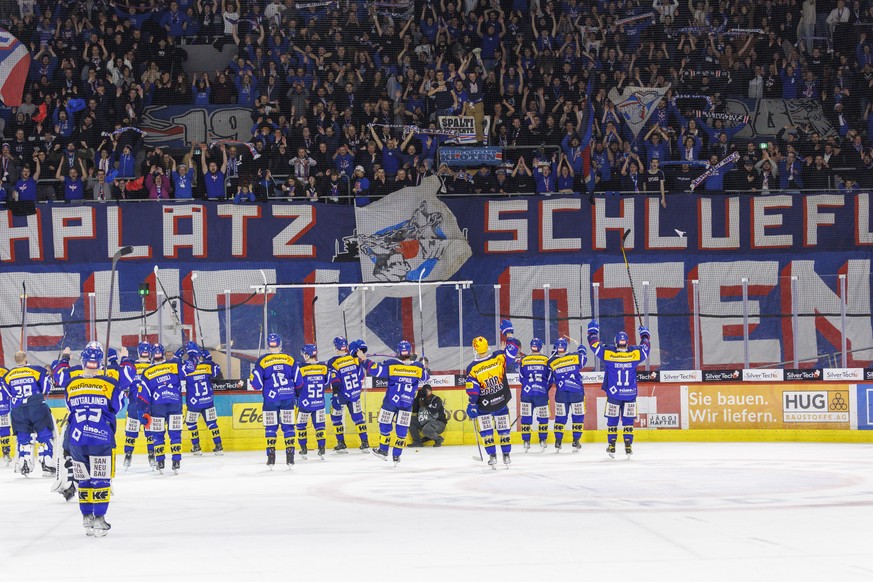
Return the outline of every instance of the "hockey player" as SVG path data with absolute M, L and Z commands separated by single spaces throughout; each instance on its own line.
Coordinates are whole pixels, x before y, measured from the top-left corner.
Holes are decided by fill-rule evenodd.
M 147 404 L 150 418 L 150 429 L 153 439 L 157 471 L 162 473 L 165 467 L 165 432 L 169 435 L 173 471 L 177 474 L 180 468 L 182 448 L 181 441 L 183 419 L 181 386 L 184 375 L 196 367 L 192 361 L 182 362 L 175 358 L 167 361 L 163 345 L 155 344 L 152 349 L 153 363 L 141 373 L 140 388 L 140 395 Z
M 547 361 L 552 374 L 552 381 L 556 388 L 555 395 L 555 417 L 554 428 L 556 453 L 561 451 L 565 425 L 569 415 L 572 421 L 573 447 L 573 452 L 578 452 L 582 449 L 580 440 L 583 431 L 585 410 L 584 389 L 581 378 L 581 372 L 587 361 L 587 351 L 584 346 L 580 345 L 575 353 L 568 352 L 568 340 L 560 337 L 555 343 L 552 357 Z
M 108 375 L 102 375 L 103 352 L 98 347 L 88 347 L 81 353 L 82 373 L 73 378 L 66 386 L 66 403 L 69 410 L 70 446 L 74 467 L 74 473 L 79 484 L 79 505 L 83 518 L 83 525 L 88 536 L 104 537 L 111 527 L 105 520 L 110 498 L 114 461 L 115 431 L 115 417 L 122 407 L 123 391 L 115 380 Z
M 298 408 L 297 431 L 301 459 L 306 460 L 308 452 L 307 445 L 307 426 L 311 418 L 315 433 L 319 457 L 323 459 L 325 452 L 325 406 L 324 391 L 329 382 L 330 373 L 326 365 L 318 361 L 316 344 L 307 344 L 302 347 L 301 353 L 304 359 L 304 364 L 299 367 L 303 382 L 297 393 Z
M 508 405 L 511 399 L 511 394 L 506 377 L 507 362 L 514 362 L 519 355 L 519 342 L 511 336 L 512 328 L 510 321 L 504 320 L 501 324 L 501 330 L 506 339 L 504 350 L 491 352 L 487 340 L 480 336 L 473 339 L 472 346 L 476 354 L 474 361 L 466 368 L 466 392 L 469 398 L 467 415 L 477 423 L 479 432 L 483 439 L 489 457 L 488 464 L 496 469 L 497 460 L 494 434 L 495 424 L 498 433 L 504 464 L 508 466 L 511 462 L 510 455 L 511 450 L 509 412 Z
M 10 415 L 11 407 L 11 397 L 2 384 L 8 370 L 0 365 L 0 451 L 2 451 L 2 458 L 7 467 L 11 462 L 11 423 Z
M 14 355 L 15 366 L 4 375 L 3 384 L 11 401 L 11 425 L 16 437 L 18 448 L 18 458 L 16 464 L 16 471 L 26 476 L 34 470 L 36 464 L 32 458 L 32 433 L 36 433 L 36 438 L 39 445 L 39 459 L 42 466 L 44 476 L 52 476 L 55 472 L 54 465 L 48 462 L 53 456 L 53 438 L 54 422 L 49 408 L 45 401 L 45 397 L 50 390 L 50 378 L 42 368 L 28 366 L 26 352 L 20 351 Z
M 607 453 L 614 458 L 618 430 L 619 416 L 623 427 L 623 438 L 625 446 L 625 452 L 628 457 L 632 456 L 633 426 L 637 413 L 637 392 L 636 371 L 638 366 L 648 358 L 650 350 L 650 331 L 644 326 L 639 326 L 638 331 L 641 342 L 639 346 L 630 346 L 627 333 L 623 331 L 616 334 L 613 345 L 601 343 L 599 337 L 599 325 L 595 320 L 588 324 L 588 341 L 594 355 L 604 362 L 604 378 L 602 389 L 607 393 L 607 402 L 605 412 L 608 430 L 608 440 Z
M 410 342 L 403 340 L 398 343 L 396 350 L 397 357 L 389 359 L 380 364 L 369 360 L 363 361 L 363 367 L 370 376 L 388 379 L 388 384 L 379 415 L 380 437 L 379 447 L 372 450 L 375 455 L 383 460 L 387 461 L 391 439 L 392 427 L 395 434 L 392 455 L 395 465 L 400 462 L 401 456 L 406 443 L 409 426 L 411 422 L 413 404 L 419 385 L 429 380 L 429 373 L 421 362 L 413 361 L 412 348 Z M 365 358 L 364 348 L 358 344 L 356 354 L 359 358 Z
M 331 375 L 330 380 L 332 392 L 331 405 L 331 420 L 335 430 L 337 441 L 334 451 L 343 453 L 347 448 L 344 436 L 343 407 L 348 407 L 352 420 L 355 424 L 360 438 L 360 450 L 366 453 L 369 449 L 369 443 L 361 399 L 361 393 L 365 376 L 361 364 L 360 358 L 355 357 L 359 350 L 366 354 L 366 344 L 358 340 L 356 351 L 350 351 L 348 342 L 345 337 L 339 336 L 334 338 L 333 343 L 337 354 L 328 360 L 327 365 Z
M 191 435 L 192 453 L 198 456 L 202 454 L 201 450 L 198 426 L 198 418 L 202 415 L 211 434 L 214 445 L 213 453 L 217 455 L 223 455 L 223 448 L 217 421 L 217 414 L 214 404 L 213 380 L 222 378 L 221 370 L 219 366 L 211 360 L 211 356 L 207 350 L 200 348 L 195 342 L 187 342 L 185 351 L 188 357 L 196 366 L 193 371 L 185 375 L 186 385 L 186 404 L 187 408 L 186 423 Z
M 261 357 L 254 365 L 250 381 L 253 389 L 263 391 L 264 402 L 263 407 L 263 420 L 265 427 L 267 462 L 268 467 L 272 468 L 275 464 L 278 428 L 281 424 L 286 454 L 286 464 L 291 467 L 294 463 L 295 433 L 295 415 L 296 391 L 302 386 L 302 379 L 298 365 L 292 356 L 282 352 L 282 341 L 278 334 L 270 333 L 267 339 L 268 353 Z
M 539 443 L 542 450 L 546 450 L 546 442 L 548 435 L 549 411 L 549 391 L 551 383 L 551 370 L 548 365 L 548 357 L 542 353 L 543 341 L 539 338 L 533 338 L 530 343 L 531 353 L 522 357 L 520 361 L 520 378 L 522 389 L 520 398 L 521 404 L 521 412 L 520 417 L 523 446 L 526 453 L 530 448 L 533 415 L 536 414 L 538 425 Z
M 139 418 L 142 412 L 141 408 L 147 404 L 142 399 L 137 397 L 138 385 L 144 371 L 152 365 L 152 345 L 145 341 L 139 343 L 137 347 L 137 359 L 133 364 L 136 375 L 137 384 L 131 387 L 128 397 L 127 419 L 125 429 L 124 460 L 123 464 L 126 469 L 131 465 L 132 456 L 140 428 Z M 155 458 L 152 432 L 142 428 L 146 439 L 149 465 L 155 467 Z

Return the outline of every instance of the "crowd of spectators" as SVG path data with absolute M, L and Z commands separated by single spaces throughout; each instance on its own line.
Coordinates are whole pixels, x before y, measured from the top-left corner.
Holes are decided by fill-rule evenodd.
M 33 61 L 23 105 L 0 110 L 4 126 L 0 169 L 3 194 L 23 199 L 206 198 L 266 199 L 277 196 L 345 203 L 350 194 L 362 204 L 437 173 L 450 193 L 504 193 L 655 192 L 687 190 L 696 176 L 737 150 L 742 157 L 709 176 L 700 188 L 711 193 L 731 189 L 759 192 L 828 188 L 835 168 L 851 168 L 841 172 L 843 188 L 873 187 L 873 99 L 873 6 L 869 2 L 836 0 L 623 0 L 387 0 L 330 2 L 307 0 L 20 0 L 0 3 L 0 22 L 30 49 Z M 251 145 L 194 143 L 178 150 L 148 147 L 140 130 L 144 108 L 156 105 L 232 105 L 251 108 Z M 820 101 L 832 130 L 787 126 L 765 144 L 736 139 L 746 120 L 718 119 L 728 98 L 810 98 Z M 438 115 L 471 115 L 476 121 L 475 142 L 508 147 L 503 166 L 457 169 L 439 165 L 437 148 L 453 138 L 438 131 Z M 639 136 L 633 136 L 607 94 L 631 85 L 669 89 Z M 236 47 L 232 60 L 219 70 L 191 72 L 184 64 L 192 44 Z M 594 111 L 589 158 L 585 145 L 589 100 Z

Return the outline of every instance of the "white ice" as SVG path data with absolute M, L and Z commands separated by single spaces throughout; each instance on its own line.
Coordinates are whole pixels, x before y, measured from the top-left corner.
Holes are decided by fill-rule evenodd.
M 337 580 L 422 581 L 694 580 L 873 581 L 873 555 L 870 532 L 873 525 L 873 444 L 749 444 L 637 443 L 634 458 L 609 460 L 600 442 L 585 444 L 581 454 L 527 453 L 514 446 L 512 468 L 493 471 L 471 458 L 476 447 L 407 449 L 398 468 L 357 451 L 299 463 L 290 471 L 283 466 L 268 471 L 261 453 L 229 453 L 224 456 L 184 457 L 181 474 L 159 476 L 148 469 L 144 456 L 136 456 L 129 472 L 119 468 L 108 517 L 113 529 L 105 539 L 86 538 L 77 505 L 49 491 L 51 479 L 14 476 L 11 467 L 0 468 L 0 581 L 9 582 L 40 580 L 61 581 L 174 580 L 197 581 Z

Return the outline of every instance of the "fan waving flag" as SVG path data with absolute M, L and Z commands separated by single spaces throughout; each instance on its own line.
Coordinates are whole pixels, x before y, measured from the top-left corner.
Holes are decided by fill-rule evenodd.
M 13 107 L 21 105 L 22 98 L 28 75 L 31 59 L 29 52 L 24 44 L 6 30 L 0 27 L 0 99 L 6 106 Z

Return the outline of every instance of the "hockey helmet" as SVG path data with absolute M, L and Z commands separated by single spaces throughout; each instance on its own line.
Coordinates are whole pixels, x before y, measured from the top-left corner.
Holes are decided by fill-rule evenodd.
M 313 358 L 317 357 L 317 346 L 314 344 L 305 344 L 301 350 L 302 355 L 306 357 L 313 357 Z
M 621 351 L 626 351 L 628 347 L 629 343 L 629 338 L 627 333 L 623 331 L 619 331 L 615 336 L 614 341 L 616 348 Z
M 270 333 L 267 337 L 267 348 L 281 348 L 282 344 L 282 341 L 278 333 Z
M 149 359 L 152 354 L 152 350 L 151 345 L 147 342 L 140 342 L 137 347 L 137 354 L 140 359 Z
M 396 347 L 396 351 L 397 355 L 402 357 L 405 356 L 410 356 L 412 352 L 412 347 L 411 343 L 405 340 L 401 340 Z
M 530 343 L 530 348 L 532 352 L 537 353 L 541 352 L 544 344 L 542 339 L 538 338 L 533 338 Z
M 337 351 L 345 351 L 349 349 L 349 344 L 346 338 L 342 336 L 338 336 L 333 339 L 333 345 Z
M 196 357 L 200 356 L 201 349 L 194 341 L 188 341 L 185 346 L 185 351 L 186 355 L 192 355 Z
M 81 364 L 83 369 L 90 370 L 94 370 L 99 369 L 103 361 L 104 355 L 103 350 L 98 347 L 89 347 L 91 346 L 85 348 L 81 354 Z
M 472 342 L 472 346 L 475 352 L 479 355 L 486 354 L 489 350 L 489 345 L 487 339 L 481 336 L 475 337 Z
M 558 354 L 563 354 L 567 352 L 568 346 L 568 341 L 564 338 L 558 338 L 555 342 L 553 347 L 554 351 Z
M 155 361 L 160 361 L 164 360 L 165 356 L 165 349 L 163 345 L 159 343 L 157 343 L 152 346 L 152 354 Z

